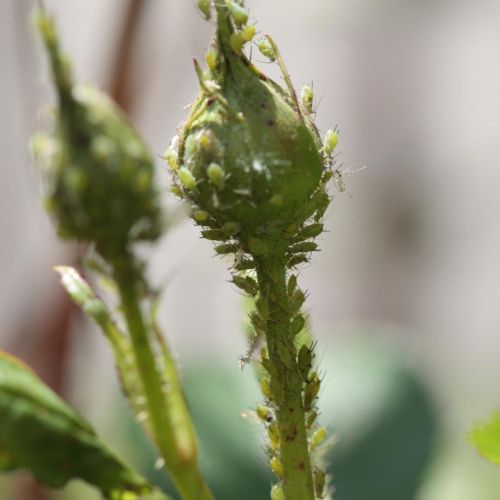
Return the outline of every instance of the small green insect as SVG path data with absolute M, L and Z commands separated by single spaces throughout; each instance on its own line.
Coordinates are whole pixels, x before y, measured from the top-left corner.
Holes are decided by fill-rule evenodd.
M 301 90 L 301 102 L 304 107 L 309 114 L 313 113 L 314 93 L 312 87 L 308 85 L 304 85 Z
M 248 18 L 248 11 L 234 0 L 226 0 L 226 3 L 233 21 L 236 26 L 239 27 L 246 25 Z
M 324 498 L 324 492 L 326 484 L 326 473 L 323 469 L 319 468 L 315 468 L 313 473 L 314 479 L 315 495 L 320 499 Z
M 318 448 L 325 441 L 327 434 L 327 430 L 323 427 L 319 427 L 319 428 L 315 430 L 310 439 L 310 442 L 311 450 L 314 450 Z
M 275 456 L 271 458 L 270 462 L 271 470 L 279 477 L 283 477 L 284 472 L 283 467 L 283 465 L 281 461 L 278 457 Z
M 306 320 L 302 314 L 298 314 L 300 315 L 295 316 L 291 323 L 290 328 L 290 333 L 293 337 L 294 336 L 298 335 L 303 329 L 305 325 Z
M 246 25 L 241 31 L 241 35 L 245 42 L 251 42 L 255 36 L 256 30 L 254 25 Z
M 299 370 L 303 380 L 306 381 L 308 380 L 309 373 L 312 367 L 313 353 L 311 347 L 306 345 L 302 345 L 299 351 L 298 356 L 298 364 Z
M 256 413 L 259 418 L 263 421 L 269 423 L 273 422 L 274 418 L 273 414 L 270 408 L 266 406 L 262 405 L 258 405 L 256 409 Z
M 223 168 L 219 164 L 215 163 L 211 163 L 207 169 L 207 175 L 211 183 L 215 185 L 219 189 L 223 189 L 225 181 L 225 172 Z
M 240 32 L 235 32 L 231 35 L 230 40 L 230 45 L 233 50 L 237 55 L 241 55 L 246 41 L 245 39 Z
M 313 242 L 305 242 L 297 243 L 290 248 L 289 253 L 308 253 L 316 251 L 318 249 L 318 245 Z
M 211 4 L 209 0 L 196 0 L 196 4 L 198 8 L 199 11 L 205 20 L 210 20 L 212 15 L 211 8 Z
M 214 72 L 216 69 L 218 60 L 216 52 L 212 50 L 208 50 L 205 54 L 205 61 L 210 71 Z
M 196 188 L 196 180 L 190 170 L 185 167 L 181 167 L 178 171 L 178 176 L 179 180 L 182 185 L 182 186 L 191 191 L 194 191 Z
M 284 491 L 281 485 L 277 484 L 274 484 L 271 490 L 271 500 L 286 500 Z
M 198 210 L 194 210 L 192 216 L 195 221 L 199 223 L 203 223 L 207 221 L 209 218 L 209 214 L 205 211 L 197 209 Z
M 252 278 L 248 277 L 243 277 L 235 275 L 231 281 L 239 288 L 250 295 L 253 296 L 257 295 L 258 291 L 258 286 L 256 282 Z
M 334 130 L 330 129 L 326 132 L 324 140 L 324 151 L 327 157 L 331 157 L 333 155 L 334 151 L 338 144 L 338 133 Z
M 262 55 L 264 56 L 272 62 L 275 62 L 277 57 L 275 52 L 272 46 L 268 40 L 267 39 L 263 39 L 257 42 L 257 46 Z

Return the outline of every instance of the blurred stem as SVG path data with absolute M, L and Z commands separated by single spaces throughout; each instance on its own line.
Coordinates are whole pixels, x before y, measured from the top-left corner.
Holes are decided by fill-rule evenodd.
M 137 270 L 130 257 L 114 267 L 114 276 L 118 286 L 123 310 L 131 339 L 134 354 L 143 389 L 154 438 L 162 457 L 176 487 L 184 500 L 212 500 L 213 498 L 198 468 L 196 442 L 191 440 L 192 449 L 178 448 L 177 430 L 172 419 L 168 408 L 170 387 L 163 386 L 164 380 L 158 368 L 154 352 L 151 343 L 152 339 L 141 310 L 140 305 L 141 296 L 140 283 L 137 277 Z M 175 379 L 178 381 L 177 373 Z
M 261 299 L 267 302 L 269 312 L 266 328 L 266 337 L 269 359 L 273 368 L 270 374 L 270 388 L 273 402 L 276 406 L 276 418 L 280 439 L 280 457 L 283 467 L 283 487 L 286 500 L 314 500 L 314 490 L 305 423 L 305 413 L 302 397 L 303 381 L 298 368 L 295 340 L 290 331 L 291 309 L 287 294 L 286 277 L 286 269 L 282 258 L 258 260 L 257 267 L 257 277 Z

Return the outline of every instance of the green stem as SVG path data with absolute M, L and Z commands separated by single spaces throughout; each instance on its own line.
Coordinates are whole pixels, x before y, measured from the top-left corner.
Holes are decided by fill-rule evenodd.
M 283 467 L 283 487 L 286 500 L 314 500 L 314 489 L 305 422 L 305 413 L 302 397 L 303 382 L 297 363 L 297 350 L 294 339 L 290 332 L 291 313 L 286 284 L 286 270 L 283 258 L 259 260 L 257 264 L 257 276 L 261 300 L 267 301 L 269 315 L 267 320 L 266 337 L 269 359 L 273 368 L 270 374 L 270 388 L 273 401 L 276 406 L 276 418 L 280 439 L 280 457 Z
M 164 381 L 159 371 L 152 347 L 150 333 L 146 325 L 140 305 L 141 295 L 137 278 L 137 272 L 132 264 L 123 264 L 115 267 L 115 278 L 118 285 L 122 306 L 131 339 L 134 354 L 143 389 L 154 438 L 162 457 L 176 487 L 184 500 L 214 500 L 198 468 L 196 444 L 191 453 L 186 453 L 185 449 L 179 451 L 175 427 L 165 403 L 165 392 L 170 389 L 162 387 Z

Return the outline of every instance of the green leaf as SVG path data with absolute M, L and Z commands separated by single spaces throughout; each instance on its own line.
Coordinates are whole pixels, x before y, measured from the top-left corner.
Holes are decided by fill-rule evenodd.
M 489 419 L 489 420 L 473 429 L 470 433 L 469 436 L 470 441 L 474 444 L 480 454 L 485 458 L 497 465 L 500 465 L 500 411 L 496 411 Z
M 38 480 L 54 488 L 62 487 L 72 478 L 80 478 L 98 488 L 106 498 L 117 500 L 130 500 L 153 493 L 146 481 L 123 464 L 99 439 L 90 425 L 52 391 L 24 364 L 6 353 L 0 350 L 0 470 L 10 471 L 21 468 L 29 469 Z

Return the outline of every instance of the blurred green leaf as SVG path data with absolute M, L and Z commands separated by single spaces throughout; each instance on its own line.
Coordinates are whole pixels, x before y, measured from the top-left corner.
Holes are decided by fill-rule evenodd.
M 500 465 L 500 411 L 496 412 L 490 416 L 489 420 L 473 429 L 468 437 L 475 446 L 480 454 L 485 458 L 497 465 Z
M 154 494 L 152 489 L 143 478 L 124 465 L 99 439 L 90 425 L 54 393 L 24 364 L 6 353 L 0 351 L 0 470 L 10 471 L 21 468 L 30 470 L 38 480 L 54 488 L 62 487 L 72 478 L 80 478 L 97 487 L 107 499 L 119 500 L 131 500 L 142 495 Z

